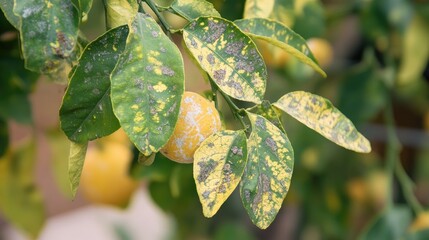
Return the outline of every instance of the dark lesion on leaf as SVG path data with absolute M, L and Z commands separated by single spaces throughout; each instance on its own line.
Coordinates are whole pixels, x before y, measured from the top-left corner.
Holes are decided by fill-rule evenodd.
M 257 192 L 252 202 L 252 208 L 254 212 L 256 212 L 260 206 L 258 206 L 262 201 L 262 197 L 264 193 L 270 192 L 270 188 L 271 188 L 270 184 L 270 180 L 268 176 L 262 173 L 262 174 L 259 175 L 258 179 Z M 270 197 L 271 199 L 271 194 Z
M 214 72 L 214 76 L 213 76 L 215 80 L 219 81 L 219 82 L 224 80 L 225 79 L 226 71 L 223 69 L 218 69 L 220 70 L 215 70 Z
M 205 41 L 212 43 L 218 39 L 219 39 L 221 35 L 225 32 L 226 26 L 226 24 L 221 22 L 217 22 L 217 23 L 210 19 L 208 20 L 208 24 L 209 30 L 207 31 L 208 35 L 205 37 Z
M 211 159 L 209 161 L 205 162 L 199 162 L 198 164 L 200 168 L 200 171 L 197 178 L 198 182 L 204 182 L 212 172 L 218 164 L 219 163 Z
M 236 147 L 238 146 L 233 146 L 231 149 L 231 150 L 234 155 L 243 156 L 242 148 Z
M 277 153 L 276 152 L 278 148 L 276 142 L 272 139 L 274 138 L 269 137 L 268 136 L 265 140 L 266 145 L 270 148 L 273 153 Z

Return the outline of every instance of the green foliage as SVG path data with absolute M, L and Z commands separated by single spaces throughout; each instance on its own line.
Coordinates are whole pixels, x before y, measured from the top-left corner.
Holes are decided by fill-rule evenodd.
M 186 19 L 190 21 L 199 17 L 204 16 L 208 16 L 221 17 L 219 13 L 217 11 L 212 4 L 204 0 L 199 1 L 185 0 L 176 0 L 171 4 L 170 8 L 175 12 Z
M 69 159 L 68 167 L 69 179 L 72 195 L 73 198 L 76 194 L 80 181 L 80 177 L 82 172 L 88 144 L 87 142 L 83 143 L 79 143 L 71 142 L 70 148 Z

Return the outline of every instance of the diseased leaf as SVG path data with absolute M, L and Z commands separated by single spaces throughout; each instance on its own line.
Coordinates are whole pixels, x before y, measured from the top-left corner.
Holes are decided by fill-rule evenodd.
M 244 11 L 243 18 L 257 18 L 255 17 L 264 18 L 268 18 L 272 12 L 275 6 L 275 0 L 246 0 Z
M 284 95 L 275 103 L 273 105 L 287 113 L 310 128 L 316 131 L 328 139 L 345 148 L 358 152 L 367 153 L 371 151 L 371 147 L 369 141 L 357 131 L 355 127 L 351 121 L 341 113 L 338 109 L 334 107 L 330 101 L 317 95 L 302 91 L 296 91 Z
M 247 159 L 247 155 L 246 136 L 244 131 L 238 131 L 224 130 L 216 133 L 204 140 L 194 154 L 193 173 L 199 198 L 203 208 L 203 214 L 207 217 L 211 217 L 218 211 L 221 206 L 232 193 L 237 186 L 242 176 Z
M 69 159 L 68 164 L 68 171 L 72 197 L 75 197 L 80 181 L 81 174 L 82 172 L 86 154 L 88 143 L 81 143 L 71 142 L 70 149 Z
M 106 11 L 106 22 L 107 28 L 114 28 L 119 26 L 124 25 L 131 21 L 136 15 L 138 10 L 138 5 L 137 1 L 133 0 L 103 0 Z
M 260 115 L 254 114 L 248 112 L 247 114 L 251 123 L 252 131 L 247 143 L 248 149 L 248 161 L 240 185 L 240 194 L 244 206 L 253 223 L 261 229 L 265 229 L 272 223 L 281 207 L 284 199 L 289 189 L 293 170 L 294 160 L 293 150 L 289 140 L 283 132 L 273 124 Z
M 6 18 L 10 23 L 11 25 L 17 29 L 19 29 L 20 20 L 13 12 L 14 1 L 12 0 L 0 0 L 0 7 L 4 14 Z
M 111 102 L 110 93 L 111 89 L 110 76 L 121 54 L 125 47 L 125 43 L 128 33 L 128 26 L 122 26 L 109 31 L 89 44 L 85 49 L 72 75 L 60 109 L 60 115 L 61 127 L 70 140 L 77 142 L 85 142 L 111 134 L 119 128 L 119 123 L 113 112 Z
M 39 0 L 28 1 L 26 0 L 15 0 L 13 12 L 20 18 L 20 34 L 22 53 L 25 60 L 25 65 L 27 69 L 37 72 L 46 73 L 53 72 L 63 64 L 66 59 L 72 56 L 77 42 L 79 18 L 77 9 L 73 5 L 71 1 L 67 0 L 49 0 L 51 1 Z
M 113 109 L 120 122 L 120 124 L 135 145 L 144 155 L 148 156 L 157 151 L 166 144 L 173 131 L 178 118 L 181 100 L 184 90 L 184 65 L 180 52 L 175 45 L 162 31 L 158 24 L 148 15 L 138 13 L 135 19 L 129 26 L 130 31 L 125 49 L 118 62 L 111 76 Z
M 25 232 L 31 238 L 36 239 L 45 222 L 46 217 L 41 193 L 37 188 L 34 175 L 35 165 L 36 146 L 34 142 L 28 142 L 18 148 L 14 149 L 10 152 L 6 153 L 0 160 L 0 210 L 1 214 L 6 220 Z
M 193 21 L 192 20 L 202 16 L 207 16 L 220 17 L 220 15 L 214 7 L 213 4 L 204 0 L 194 1 L 196 0 L 176 0 L 171 4 L 170 8 L 172 9 L 181 16 L 189 21 Z
M 294 56 L 302 62 L 310 66 L 324 77 L 326 77 L 326 73 L 321 69 L 311 51 L 307 45 L 305 40 L 298 34 L 286 26 L 276 21 L 266 19 L 258 18 L 254 18 L 252 19 L 248 19 L 236 20 L 234 23 L 243 31 L 249 35 L 253 37 L 267 41 L 270 43 L 283 49 Z
M 280 110 L 272 106 L 270 102 L 266 100 L 263 100 L 261 104 L 256 105 L 250 109 L 248 110 L 254 113 L 255 113 L 262 116 L 268 120 L 281 130 L 284 133 L 286 133 L 285 129 L 284 129 L 281 121 L 280 118 L 281 115 Z
M 202 69 L 206 71 L 222 91 L 234 98 L 245 101 L 257 103 L 261 102 L 265 93 L 267 74 L 266 67 L 262 58 L 252 40 L 242 32 L 231 22 L 222 18 L 210 17 L 200 17 L 186 26 L 183 31 L 183 36 L 185 44 L 193 56 L 199 63 Z

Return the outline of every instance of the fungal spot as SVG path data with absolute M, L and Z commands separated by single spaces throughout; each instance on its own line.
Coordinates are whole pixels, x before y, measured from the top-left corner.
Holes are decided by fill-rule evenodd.
M 243 156 L 242 148 L 238 148 L 237 146 L 233 146 L 231 149 L 231 150 L 234 155 Z
M 226 72 L 224 69 L 218 69 L 220 70 L 215 70 L 214 72 L 214 76 L 213 76 L 215 80 L 220 81 L 224 80 Z
M 218 192 L 221 193 L 225 193 L 226 192 L 226 188 L 225 185 L 221 185 L 220 187 L 219 185 Z
M 270 149 L 274 152 L 276 152 L 278 148 L 275 142 L 271 137 L 267 137 L 265 140 L 265 142 Z
M 170 76 L 170 77 L 174 75 L 175 73 L 173 70 L 166 66 L 162 66 L 161 69 L 163 75 L 165 75 Z
M 238 56 L 241 52 L 244 46 L 244 43 L 242 42 L 229 42 L 226 47 L 225 50 L 226 53 L 231 55 Z
M 200 62 L 202 62 L 203 58 L 203 56 L 202 55 L 198 55 L 198 57 L 197 57 Z
M 229 81 L 228 83 L 227 81 L 227 86 L 228 86 L 236 90 L 237 91 L 236 96 L 243 96 L 244 94 L 243 88 L 242 87 L 238 82 L 234 81 Z
M 214 143 L 210 142 L 208 143 L 208 147 L 213 148 L 215 146 Z
M 202 197 L 205 199 L 207 199 L 209 197 L 210 193 L 209 191 L 205 191 L 202 193 Z
M 205 40 L 210 43 L 214 42 L 215 41 L 220 38 L 221 35 L 225 32 L 226 26 L 224 23 L 217 23 L 212 20 L 208 20 L 208 22 L 209 32 L 208 30 L 209 35 L 207 35 Z
M 207 55 L 207 61 L 210 62 L 208 63 L 212 65 L 215 64 L 215 59 L 212 53 L 211 53 Z
M 257 118 L 255 122 L 255 125 L 260 128 L 262 129 L 266 129 L 265 128 L 264 122 L 262 118 Z
M 207 162 L 199 162 L 198 164 L 200 168 L 200 171 L 198 175 L 197 179 L 199 182 L 203 182 L 207 179 L 210 174 L 215 168 L 218 164 L 218 162 L 214 161 L 211 159 Z
M 137 87 L 139 89 L 143 89 L 144 88 L 144 84 L 142 80 L 140 79 L 136 79 L 135 82 L 135 87 Z
M 198 45 L 196 41 L 194 41 L 196 40 L 192 38 L 191 41 L 191 46 L 195 48 L 198 48 Z
M 152 65 L 148 65 L 144 68 L 147 69 L 145 70 L 149 72 L 153 70 L 153 66 Z
M 160 50 L 163 54 L 164 53 L 166 52 L 166 49 L 163 47 L 161 47 Z
M 153 32 L 152 30 L 151 35 L 156 38 L 159 36 L 158 32 L 154 31 Z
M 255 72 L 254 71 L 254 65 L 250 63 L 248 63 L 244 61 L 238 61 L 236 65 L 236 69 L 239 70 L 243 70 L 249 73 Z
M 94 88 L 92 91 L 93 94 L 98 95 L 100 94 L 100 90 L 98 88 Z

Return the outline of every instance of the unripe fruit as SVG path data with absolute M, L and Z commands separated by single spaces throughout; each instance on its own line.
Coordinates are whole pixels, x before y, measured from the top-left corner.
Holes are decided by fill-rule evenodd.
M 97 147 L 88 149 L 81 178 L 81 189 L 88 202 L 118 206 L 123 206 L 127 204 L 139 184 L 139 183 L 131 178 L 128 174 L 129 165 L 132 159 L 132 154 L 130 149 L 122 144 L 114 143 L 104 143 Z
M 193 92 L 185 92 L 182 98 L 178 120 L 173 133 L 166 145 L 161 150 L 162 153 L 171 160 L 181 163 L 192 163 L 195 150 L 199 147 L 202 141 L 212 134 L 220 130 L 221 128 L 221 124 L 220 117 L 213 103 Z
M 288 53 L 283 49 L 274 45 L 271 44 L 266 41 L 261 40 L 257 40 L 254 42 L 256 42 L 258 49 L 262 56 L 265 62 L 268 67 L 276 68 L 280 68 L 284 67 L 287 62 L 288 62 L 290 57 Z

